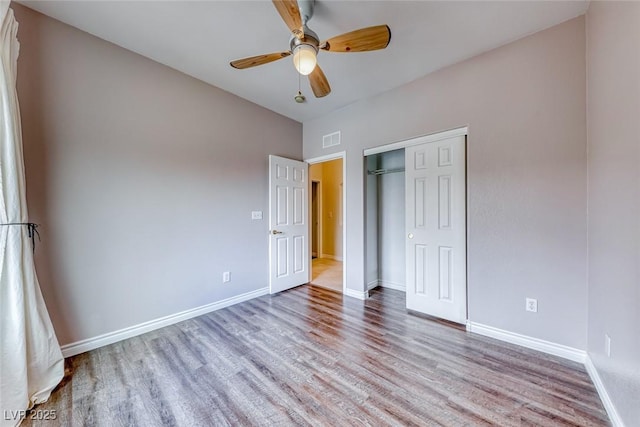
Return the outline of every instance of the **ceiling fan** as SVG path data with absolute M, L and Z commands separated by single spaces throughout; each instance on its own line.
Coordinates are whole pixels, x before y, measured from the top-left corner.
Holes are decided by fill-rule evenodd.
M 319 98 L 328 95 L 331 91 L 328 81 L 322 70 L 317 64 L 317 55 L 320 49 L 329 52 L 361 52 L 377 50 L 386 48 L 391 38 L 390 28 L 386 25 L 381 25 L 364 28 L 339 35 L 322 42 L 317 35 L 306 25 L 313 15 L 315 0 L 272 0 L 276 9 L 292 33 L 289 45 L 291 50 L 244 58 L 233 61 L 229 64 L 236 69 L 244 69 L 265 64 L 293 55 L 294 66 L 300 74 L 309 76 L 310 85 L 315 96 Z

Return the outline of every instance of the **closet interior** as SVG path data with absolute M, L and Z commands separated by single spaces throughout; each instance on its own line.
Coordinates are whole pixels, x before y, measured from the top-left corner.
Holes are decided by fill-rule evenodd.
M 379 286 L 405 291 L 405 188 L 405 149 L 399 149 L 366 156 L 365 161 L 366 174 L 365 181 L 365 238 L 366 242 L 365 247 L 366 279 L 369 290 Z

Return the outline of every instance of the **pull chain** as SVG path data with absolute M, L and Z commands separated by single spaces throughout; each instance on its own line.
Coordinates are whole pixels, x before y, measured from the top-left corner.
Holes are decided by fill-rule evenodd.
M 301 94 L 301 75 L 298 71 L 298 93 Z M 301 59 L 300 56 L 302 55 L 299 55 L 298 60 L 298 69 L 300 66 Z
M 294 98 L 294 99 L 297 103 L 301 103 L 305 102 L 306 97 L 302 94 L 301 89 L 301 76 L 299 72 L 298 73 L 298 90 L 297 94 Z M 298 56 L 298 67 L 299 69 L 301 59 Z

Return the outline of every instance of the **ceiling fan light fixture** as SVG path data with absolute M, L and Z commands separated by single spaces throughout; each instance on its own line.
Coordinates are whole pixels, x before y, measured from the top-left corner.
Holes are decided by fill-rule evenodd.
M 312 45 L 306 44 L 300 44 L 295 46 L 293 50 L 293 59 L 294 65 L 296 69 L 300 74 L 305 75 L 309 75 L 314 69 L 317 63 L 317 50 Z
M 288 51 L 260 55 L 232 61 L 230 65 L 237 69 L 244 69 L 266 64 L 288 56 L 293 56 L 294 65 L 298 73 L 298 85 L 299 93 L 294 98 L 296 102 L 300 103 L 304 102 L 304 96 L 300 91 L 300 75 L 307 76 L 315 98 L 321 98 L 331 93 L 331 88 L 325 74 L 317 63 L 317 55 L 321 49 L 327 52 L 366 52 L 384 49 L 388 46 L 391 39 L 391 31 L 388 25 L 380 25 L 363 28 L 346 33 L 338 35 L 321 42 L 317 34 L 308 27 L 308 22 L 313 16 L 315 0 L 272 0 L 274 6 L 291 33 Z

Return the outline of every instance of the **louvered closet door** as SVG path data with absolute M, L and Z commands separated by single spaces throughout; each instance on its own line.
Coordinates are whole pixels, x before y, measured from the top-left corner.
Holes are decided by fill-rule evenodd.
M 405 149 L 406 187 L 406 302 L 409 309 L 464 324 L 467 318 L 466 303 L 466 210 L 465 137 L 461 136 L 448 139 L 409 147 Z
M 270 286 L 270 293 L 275 293 L 309 282 L 309 258 L 308 251 L 309 245 L 308 208 L 308 167 L 306 163 L 271 155 L 269 159 L 269 197 L 270 205 L 269 210 Z

